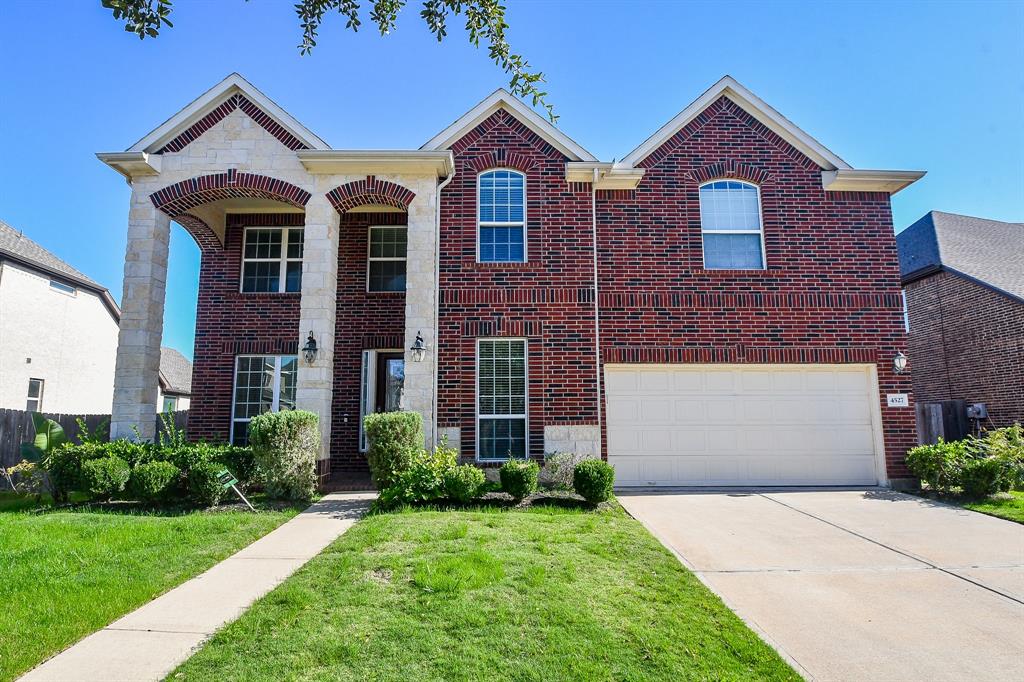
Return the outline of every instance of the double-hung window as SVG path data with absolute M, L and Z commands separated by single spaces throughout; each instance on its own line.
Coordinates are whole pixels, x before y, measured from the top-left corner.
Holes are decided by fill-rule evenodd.
M 523 339 L 480 339 L 477 345 L 477 406 L 478 460 L 499 460 L 527 457 L 527 361 L 526 354 L 527 342 Z
M 404 292 L 406 288 L 407 228 L 403 226 L 387 227 L 371 226 L 369 230 L 368 286 L 369 292 Z
M 526 262 L 525 175 L 511 170 L 497 169 L 481 173 L 478 177 L 478 261 L 483 262 Z
M 26 407 L 26 411 L 33 412 L 42 412 L 44 380 L 36 378 L 30 378 L 29 381 Z
M 757 186 L 749 183 L 731 180 L 718 180 L 702 185 L 699 191 L 704 260 L 704 268 L 711 269 L 757 270 L 765 268 L 759 190 Z
M 259 292 L 300 292 L 301 284 L 304 230 L 300 227 L 281 228 L 267 227 L 247 227 L 245 231 L 244 240 L 241 291 L 246 293 Z
M 247 443 L 249 421 L 254 417 L 265 412 L 295 409 L 297 366 L 297 356 L 247 356 L 236 357 L 235 384 L 233 400 L 231 442 L 237 445 L 243 445 Z

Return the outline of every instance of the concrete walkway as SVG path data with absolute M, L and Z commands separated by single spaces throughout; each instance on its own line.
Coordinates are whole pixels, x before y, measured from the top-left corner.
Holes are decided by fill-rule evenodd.
M 140 682 L 161 680 L 186 659 L 220 628 L 239 617 L 254 601 L 270 591 L 342 534 L 366 512 L 376 493 L 336 493 L 327 496 L 272 532 L 197 577 L 186 582 L 82 640 L 29 672 L 20 679 L 25 682 Z
M 792 490 L 775 492 L 619 492 L 618 500 L 806 678 L 818 680 L 974 681 L 1024 679 L 1024 526 L 959 508 L 885 490 Z

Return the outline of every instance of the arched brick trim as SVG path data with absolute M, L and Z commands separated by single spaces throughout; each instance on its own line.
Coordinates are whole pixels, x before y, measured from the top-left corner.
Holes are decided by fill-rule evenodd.
M 771 183 L 772 176 L 769 172 L 752 165 L 740 163 L 734 160 L 726 160 L 718 163 L 711 164 L 689 171 L 686 176 L 701 184 L 715 179 L 726 178 L 732 178 L 746 180 L 759 185 Z
M 467 164 L 474 172 L 478 173 L 495 168 L 507 168 L 517 170 L 527 174 L 536 164 L 536 159 L 517 152 L 508 153 L 504 148 L 472 158 Z
M 157 153 L 168 153 L 179 152 L 236 109 L 240 109 L 290 150 L 308 149 L 308 147 L 242 94 L 235 94 L 205 116 L 162 147 Z
M 150 195 L 151 200 L 156 207 L 173 218 L 177 217 L 200 205 L 220 200 L 234 198 L 260 198 L 283 202 L 299 208 L 303 208 L 310 198 L 310 193 L 288 182 L 266 176 L 239 172 L 230 168 L 227 172 L 197 177 L 175 183 Z
M 334 208 L 341 213 L 356 207 L 366 205 L 386 205 L 406 211 L 415 197 L 415 193 L 400 185 L 384 180 L 379 180 L 373 176 L 368 176 L 365 180 L 353 181 L 340 186 L 328 192 L 326 196 Z
M 222 246 L 221 240 L 205 221 L 193 215 L 184 213 L 174 217 L 174 220 L 184 227 L 195 240 L 201 251 L 205 251 L 209 249 L 218 248 Z

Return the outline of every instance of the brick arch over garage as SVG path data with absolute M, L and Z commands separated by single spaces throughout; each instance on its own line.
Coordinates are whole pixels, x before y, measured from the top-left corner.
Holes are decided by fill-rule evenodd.
M 191 233 L 201 248 L 221 246 L 220 237 L 202 220 L 189 212 L 197 207 L 220 200 L 243 198 L 256 198 L 282 202 L 303 209 L 311 197 L 310 193 L 286 181 L 262 175 L 240 172 L 230 168 L 228 172 L 195 177 L 175 183 L 153 193 L 150 198 L 154 206 L 183 226 Z
M 368 176 L 365 180 L 354 181 L 339 186 L 327 193 L 327 197 L 332 205 L 340 214 L 358 206 L 371 205 L 384 205 L 407 211 L 416 194 L 407 188 L 392 182 L 378 179 L 373 176 Z

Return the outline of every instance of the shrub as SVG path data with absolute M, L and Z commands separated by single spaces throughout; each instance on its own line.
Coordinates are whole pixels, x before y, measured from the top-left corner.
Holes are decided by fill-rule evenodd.
M 947 492 L 960 484 L 962 466 L 970 458 L 967 441 L 944 442 L 941 438 L 938 443 L 915 447 L 909 451 L 906 458 L 907 466 L 912 473 L 934 489 Z
M 576 493 L 583 497 L 587 502 L 593 505 L 608 500 L 612 493 L 614 478 L 614 469 L 608 463 L 598 459 L 588 459 L 576 465 L 573 476 L 573 487 Z
M 116 456 L 110 455 L 84 461 L 81 465 L 82 486 L 92 499 L 101 500 L 108 500 L 123 490 L 130 476 L 130 467 L 126 461 Z
M 37 499 L 41 497 L 45 486 L 45 471 L 37 463 L 24 460 L 6 470 L 7 474 L 13 481 L 14 488 L 17 492 L 28 495 L 35 495 Z
M 154 461 L 141 464 L 132 469 L 127 488 L 130 494 L 135 498 L 144 502 L 155 502 L 167 499 L 177 488 L 181 475 L 180 469 L 172 463 L 167 461 Z
M 479 496 L 486 480 L 484 472 L 476 466 L 468 464 L 455 467 L 445 473 L 444 478 L 444 488 L 448 497 L 460 503 L 467 503 Z
M 539 479 L 539 484 L 553 489 L 564 490 L 572 490 L 574 469 L 577 464 L 589 458 L 589 456 L 581 453 L 554 453 L 545 457 L 545 462 L 540 472 Z
M 962 466 L 960 484 L 965 495 L 977 498 L 987 497 L 999 491 L 1003 469 L 1002 462 L 995 458 L 969 459 Z
M 118 457 L 128 463 L 132 467 L 160 458 L 160 452 L 152 443 L 132 441 L 126 438 L 122 438 L 106 443 L 91 442 L 97 452 L 101 452 L 107 455 Z
M 224 489 L 218 478 L 218 474 L 222 471 L 223 467 L 215 462 L 197 462 L 189 471 L 187 477 L 187 486 L 189 497 L 197 504 L 204 506 L 216 506 L 224 493 Z
M 258 467 L 262 474 L 265 490 L 269 497 L 293 500 L 310 500 L 316 491 L 316 462 L 320 445 L 320 435 L 317 414 L 307 411 L 297 410 L 262 414 L 253 418 L 249 425 L 249 440 Z
M 422 417 L 418 412 L 398 411 L 366 415 L 363 420 L 363 426 L 369 445 L 367 456 L 373 481 L 381 491 L 396 483 L 400 475 L 410 467 L 413 461 L 423 450 L 424 438 L 422 428 Z
M 531 460 L 508 459 L 499 469 L 502 490 L 507 493 L 517 502 L 523 499 L 536 491 L 538 487 L 539 465 Z
M 457 452 L 441 443 L 434 451 L 420 449 L 413 457 L 407 469 L 401 473 L 393 484 L 381 491 L 378 504 L 380 508 L 388 509 L 400 504 L 408 504 L 439 499 L 446 496 L 446 479 L 451 471 L 456 470 Z
M 258 468 L 254 452 L 251 447 L 243 447 L 231 445 L 223 445 L 211 449 L 211 459 L 221 464 L 227 469 L 238 479 L 240 488 L 246 488 L 254 484 L 258 478 Z
M 983 441 L 981 448 L 987 456 L 994 458 L 1000 463 L 1002 470 L 1000 487 L 1003 491 L 1024 487 L 1024 429 L 1019 423 L 1012 426 L 987 432 Z

